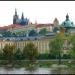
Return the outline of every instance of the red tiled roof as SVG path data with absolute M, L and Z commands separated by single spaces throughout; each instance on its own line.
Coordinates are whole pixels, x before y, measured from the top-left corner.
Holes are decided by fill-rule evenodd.
M 6 30 L 11 28 L 15 29 L 13 28 L 22 28 L 24 27 L 18 24 L 11 24 L 7 26 L 0 27 L 0 30 Z M 49 23 L 47 24 L 39 24 L 35 25 L 35 28 L 44 27 L 49 26 L 53 26 L 55 25 Z
M 45 26 L 43 27 L 49 26 L 53 26 L 53 24 L 38 24 L 37 23 L 36 28 L 42 27 Z
M 11 24 L 11 25 L 0 27 L 0 29 L 5 29 L 14 28 L 18 28 L 23 26 L 16 24 Z

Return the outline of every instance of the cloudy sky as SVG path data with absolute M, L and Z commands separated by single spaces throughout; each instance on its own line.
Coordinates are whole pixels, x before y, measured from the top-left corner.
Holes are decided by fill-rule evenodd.
M 53 23 L 54 18 L 57 17 L 59 21 L 59 23 L 62 23 L 63 20 L 64 22 L 66 14 L 68 13 L 71 21 L 73 21 L 75 25 L 75 1 L 0 1 L 0 26 L 8 25 L 13 23 L 13 17 L 15 10 L 16 7 L 17 11 L 17 12 L 19 16 L 20 19 L 22 12 L 24 12 L 24 16 L 28 18 L 29 20 L 30 18 L 30 21 L 34 23 L 36 19 L 37 21 L 37 23 Z

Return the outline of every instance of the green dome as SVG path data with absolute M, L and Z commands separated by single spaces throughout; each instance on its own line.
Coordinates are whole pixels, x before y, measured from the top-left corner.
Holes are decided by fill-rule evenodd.
M 73 21 L 72 23 L 69 19 L 68 13 L 66 16 L 66 20 L 63 22 L 62 22 L 61 26 L 66 27 L 73 27 L 74 26 Z

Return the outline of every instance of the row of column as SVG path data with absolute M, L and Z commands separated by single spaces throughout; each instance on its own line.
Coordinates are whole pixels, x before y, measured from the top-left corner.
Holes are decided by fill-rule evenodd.
M 38 48 L 38 52 L 41 53 L 48 53 L 49 51 L 49 40 L 35 40 L 33 41 L 32 41 L 37 48 Z M 0 49 L 3 49 L 6 43 L 7 44 L 11 45 L 15 44 L 16 46 L 16 48 L 20 48 L 22 51 L 25 45 L 26 47 L 27 43 L 31 42 L 29 41 L 14 41 L 16 42 L 12 41 L 1 41 L 0 44 Z

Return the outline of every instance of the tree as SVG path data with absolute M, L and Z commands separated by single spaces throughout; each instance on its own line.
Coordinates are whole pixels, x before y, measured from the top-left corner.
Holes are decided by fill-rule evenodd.
M 33 30 L 32 30 L 29 32 L 29 36 L 34 36 L 38 35 L 37 31 Z
M 35 62 L 36 58 L 37 60 L 38 55 L 38 51 L 36 46 L 31 42 L 29 43 L 25 46 L 23 50 L 23 54 L 25 55 L 25 58 L 31 62 Z
M 20 60 L 22 59 L 22 53 L 20 49 L 18 48 L 14 54 L 15 58 L 15 59 Z
M 59 28 L 58 27 L 54 27 L 53 32 L 55 32 L 59 31 Z
M 3 59 L 3 53 L 1 49 L 0 52 L 0 59 Z
M 17 36 L 16 33 L 12 33 L 12 36 L 15 37 Z
M 39 34 L 44 35 L 49 32 L 46 30 L 48 29 L 44 28 L 40 30 L 39 33 Z
M 9 31 L 6 31 L 2 32 L 2 35 L 5 37 L 10 37 L 11 36 L 11 32 Z
M 12 62 L 14 53 L 15 47 L 14 45 L 10 46 L 11 45 L 6 44 L 3 49 L 3 54 L 5 59 L 6 59 L 11 63 Z
M 58 34 L 57 34 L 53 40 L 49 43 L 50 53 L 50 54 L 54 56 L 55 55 L 57 59 L 58 56 L 59 60 L 59 64 L 61 64 L 61 58 L 62 50 L 64 42 L 64 36 L 60 33 Z
M 70 36 L 69 40 L 71 47 L 69 51 L 69 56 L 70 54 L 71 59 L 75 59 L 75 34 L 74 34 Z

